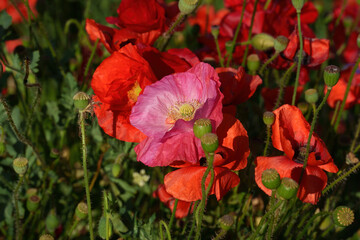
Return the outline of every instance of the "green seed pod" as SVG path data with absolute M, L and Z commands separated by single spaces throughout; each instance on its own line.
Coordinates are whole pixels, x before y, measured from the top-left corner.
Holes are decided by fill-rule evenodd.
M 218 218 L 218 222 L 220 226 L 223 230 L 228 231 L 234 223 L 234 217 L 228 214 L 227 214 L 223 216 L 219 219 Z
M 338 206 L 333 212 L 332 217 L 333 215 L 333 220 L 336 225 L 342 227 L 346 227 L 350 225 L 354 222 L 354 212 L 349 208 L 345 206 Z
M 26 197 L 28 198 L 34 195 L 37 195 L 38 191 L 36 188 L 29 188 L 26 192 Z
M 288 44 L 289 40 L 287 37 L 283 36 L 279 36 L 275 39 L 274 46 L 275 51 L 280 53 L 281 52 L 285 50 Z
M 263 118 L 263 122 L 266 124 L 264 125 L 270 126 L 274 123 L 275 119 L 275 116 L 273 112 L 267 111 L 265 113 L 264 111 Z
M 274 47 L 274 44 L 275 40 L 271 35 L 264 33 L 259 33 L 252 37 L 251 42 L 252 46 L 257 50 L 264 51 L 268 50 Z
M 194 134 L 197 138 L 201 138 L 204 134 L 213 132 L 212 131 L 212 127 L 211 122 L 209 119 L 202 118 L 204 119 L 199 119 L 194 122 L 193 129 Z
M 13 161 L 13 167 L 16 173 L 20 175 L 21 176 L 22 176 L 26 173 L 28 166 L 28 159 L 21 157 L 17 158 Z
M 112 166 L 112 175 L 115 177 L 119 177 L 119 176 L 121 172 L 121 165 L 117 163 L 114 163 Z
M 98 232 L 99 236 L 103 239 L 106 239 L 106 218 L 103 216 L 102 216 L 99 222 L 98 227 Z M 112 235 L 112 224 L 111 219 L 109 219 L 109 223 L 108 236 L 111 237 Z
M 288 200 L 296 196 L 299 186 L 297 182 L 290 178 L 283 178 L 280 185 L 277 189 L 277 195 L 287 200 Z
M 178 4 L 178 7 L 181 13 L 182 14 L 186 15 L 191 13 L 196 9 L 198 2 L 198 0 L 180 0 Z
M 318 97 L 318 93 L 316 89 L 309 89 L 305 91 L 305 100 L 310 104 L 314 104 L 318 101 L 319 95 Z
M 33 196 L 30 196 L 27 200 L 26 206 L 28 210 L 28 211 L 33 212 L 35 212 L 38 208 L 40 201 L 41 200 L 39 196 L 35 195 L 31 195 Z
M 247 67 L 251 72 L 255 72 L 259 69 L 260 65 L 260 60 L 258 55 L 256 54 L 252 54 L 247 57 Z
M 86 93 L 82 92 L 77 92 L 73 97 L 75 107 L 79 110 L 83 110 L 88 106 L 90 98 Z
M 301 11 L 302 7 L 303 9 L 304 4 L 304 0 L 292 0 L 292 4 L 297 11 Z
M 40 236 L 39 240 L 54 240 L 54 237 L 52 235 L 48 234 L 44 234 Z
M 274 169 L 267 169 L 263 171 L 261 178 L 263 185 L 267 188 L 273 190 L 277 189 L 280 186 L 281 182 L 279 173 Z
M 303 114 L 306 114 L 309 108 L 309 104 L 305 102 L 301 102 L 299 103 L 298 103 L 297 107 L 300 109 Z
M 88 214 L 88 208 L 86 203 L 82 202 L 80 202 L 77 206 L 76 211 L 75 209 L 75 214 L 78 220 L 80 220 L 86 218 Z
M 49 213 L 47 217 L 46 218 L 45 222 L 47 230 L 50 232 L 54 232 L 56 228 L 57 228 L 59 224 L 59 220 L 57 216 L 53 213 Z
M 329 87 L 332 87 L 336 85 L 340 77 L 340 69 L 338 66 L 332 65 L 330 65 L 326 67 L 324 71 L 324 80 L 325 84 Z
M 213 133 L 206 133 L 200 138 L 202 147 L 204 151 L 208 153 L 212 153 L 215 152 L 218 147 L 219 144 L 217 135 Z
M 215 40 L 216 38 L 217 40 L 219 33 L 219 26 L 217 25 L 213 25 L 211 28 L 211 32 Z

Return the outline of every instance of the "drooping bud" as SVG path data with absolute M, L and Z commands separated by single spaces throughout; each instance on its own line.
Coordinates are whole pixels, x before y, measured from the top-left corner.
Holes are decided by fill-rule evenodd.
M 216 38 L 217 40 L 219 33 L 219 25 L 213 25 L 211 28 L 211 32 L 215 40 Z
M 218 220 L 218 222 L 220 226 L 223 230 L 228 231 L 234 223 L 234 217 L 228 214 L 227 214 L 223 216 Z
M 78 219 L 80 220 L 86 218 L 88 214 L 88 207 L 86 203 L 82 202 L 80 202 L 77 206 L 76 211 L 75 209 L 75 214 Z
M 54 237 L 52 235 L 48 234 L 44 234 L 40 236 L 39 240 L 54 240 Z
M 45 223 L 46 227 L 49 232 L 54 232 L 56 228 L 57 228 L 59 224 L 59 220 L 57 216 L 54 213 L 50 212 L 46 218 Z
M 340 68 L 338 66 L 332 65 L 330 65 L 326 67 L 324 71 L 324 79 L 325 83 L 328 87 L 332 87 L 336 85 L 340 77 Z
M 40 201 L 41 200 L 40 197 L 36 195 L 31 195 L 33 196 L 30 196 L 27 200 L 26 206 L 29 211 L 31 212 L 35 212 L 38 208 Z
M 247 57 L 247 66 L 250 72 L 255 72 L 259 69 L 260 65 L 260 60 L 258 55 L 256 54 L 252 54 Z
M 193 129 L 194 134 L 197 138 L 201 138 L 204 134 L 209 133 L 211 133 L 212 129 L 212 127 L 210 119 L 202 118 L 203 119 L 199 119 L 194 122 Z
M 341 227 L 346 227 L 350 225 L 354 222 L 354 212 L 349 208 L 345 206 L 338 206 L 333 212 L 333 219 L 335 224 Z
M 304 4 L 304 0 L 292 0 L 292 4 L 297 11 L 301 11 L 302 7 L 303 9 Z
M 279 36 L 275 39 L 274 46 L 275 51 L 280 53 L 281 52 L 285 50 L 288 44 L 289 40 L 287 37 L 280 35 L 282 36 Z
M 103 239 L 106 239 L 106 218 L 103 216 L 102 216 L 99 222 L 98 227 L 98 232 L 99 236 Z M 110 219 L 109 219 L 108 236 L 111 237 L 112 235 L 112 223 Z
M 198 0 L 180 0 L 178 4 L 178 7 L 181 13 L 185 15 L 189 14 L 194 11 L 197 6 L 198 2 Z
M 314 104 L 318 101 L 319 95 L 318 97 L 318 93 L 316 89 L 309 89 L 305 91 L 305 100 L 310 104 Z
M 28 159 L 21 157 L 17 158 L 13 161 L 13 167 L 16 173 L 20 175 L 21 176 L 22 176 L 26 173 L 28 166 Z
M 281 182 L 279 173 L 274 169 L 267 169 L 263 171 L 261 178 L 263 185 L 267 188 L 273 190 L 277 189 L 280 186 Z
M 297 182 L 290 178 L 283 178 L 280 185 L 277 189 L 277 195 L 287 200 L 288 200 L 296 196 L 299 186 L 299 185 Z
M 306 114 L 308 110 L 309 107 L 308 103 L 304 102 L 301 102 L 297 104 L 297 107 L 301 110 L 302 114 Z
M 206 133 L 200 138 L 202 147 L 204 151 L 208 153 L 212 153 L 215 152 L 218 147 L 219 144 L 217 135 L 213 133 Z
M 263 117 L 263 121 L 267 126 L 271 126 L 274 122 L 275 120 L 275 116 L 273 112 L 267 111 L 265 113 L 264 111 Z
M 274 47 L 274 44 L 275 40 L 271 35 L 264 33 L 259 33 L 252 37 L 251 42 L 252 46 L 257 50 L 264 51 L 268 50 Z
M 88 106 L 90 98 L 86 93 L 82 92 L 77 92 L 73 97 L 75 107 L 79 110 L 83 110 Z
M 112 167 L 112 174 L 114 177 L 118 177 L 120 175 L 121 171 L 121 165 L 118 163 L 114 163 Z

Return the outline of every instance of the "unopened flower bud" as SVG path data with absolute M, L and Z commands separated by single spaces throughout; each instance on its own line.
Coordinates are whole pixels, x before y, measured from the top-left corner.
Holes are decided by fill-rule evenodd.
M 102 216 L 99 222 L 98 227 L 98 232 L 99 236 L 103 239 L 106 239 L 106 218 L 103 216 Z M 108 234 L 107 234 L 110 238 L 112 235 L 112 223 L 110 219 L 109 218 L 108 230 Z
M 319 95 L 318 97 L 318 93 L 316 89 L 309 89 L 305 91 L 305 100 L 310 104 L 314 104 L 318 101 Z
M 260 60 L 258 55 L 256 54 L 252 54 L 247 57 L 247 66 L 250 71 L 251 72 L 255 72 L 259 69 L 260 65 Z
M 204 151 L 208 153 L 212 153 L 215 152 L 218 147 L 219 144 L 217 135 L 213 133 L 206 133 L 200 138 L 202 147 Z
M 218 222 L 220 226 L 223 230 L 228 231 L 234 223 L 234 217 L 228 214 L 227 214 L 223 216 L 218 220 Z
M 39 240 L 54 240 L 54 237 L 52 235 L 48 234 L 44 234 L 40 236 Z
M 324 79 L 325 83 L 328 87 L 332 87 L 336 85 L 340 77 L 340 68 L 338 66 L 332 65 L 330 65 L 326 67 L 324 71 Z
M 268 50 L 274 47 L 274 44 L 275 40 L 271 35 L 264 33 L 259 33 L 252 37 L 251 42 L 252 46 L 257 50 L 264 51 Z
M 280 35 L 282 36 L 279 36 L 275 39 L 274 44 L 274 48 L 276 52 L 281 52 L 285 50 L 288 44 L 289 40 L 287 37 Z
M 78 219 L 80 220 L 86 218 L 88 214 L 88 207 L 86 203 L 82 202 L 80 202 L 77 206 L 76 211 L 75 209 L 75 214 Z
M 310 105 L 306 102 L 301 102 L 297 104 L 297 107 L 301 110 L 302 114 L 306 114 L 308 110 L 309 106 Z
M 21 176 L 22 176 L 26 173 L 28 166 L 28 159 L 21 157 L 17 158 L 13 161 L 13 167 L 16 173 L 20 175 Z
M 217 40 L 219 33 L 219 25 L 213 25 L 211 28 L 211 32 L 215 40 L 216 38 Z
M 57 216 L 53 213 L 49 213 L 45 220 L 45 224 L 48 231 L 50 232 L 54 232 L 56 228 L 57 228 L 59 224 L 59 220 Z
M 299 185 L 297 182 L 290 178 L 283 178 L 280 185 L 277 189 L 277 195 L 287 200 L 288 200 L 296 196 L 299 186 Z
M 180 0 L 178 4 L 178 7 L 181 13 L 186 15 L 189 14 L 194 11 L 197 6 L 198 2 L 198 0 Z
M 118 163 L 114 163 L 112 167 L 112 173 L 113 177 L 118 177 L 120 175 L 121 171 L 121 165 Z
M 28 211 L 33 212 L 35 212 L 38 208 L 40 201 L 41 200 L 39 196 L 35 195 L 30 196 L 27 200 L 26 205 L 26 206 L 28 210 Z
M 261 178 L 263 185 L 267 188 L 273 190 L 277 189 L 280 186 L 281 182 L 279 173 L 274 169 L 267 169 L 263 171 Z
M 302 7 L 303 9 L 304 4 L 304 0 L 292 0 L 292 4 L 297 11 L 301 11 Z
M 271 126 L 274 122 L 275 120 L 275 116 L 273 112 L 267 111 L 265 113 L 264 111 L 263 117 L 263 121 L 267 126 Z
M 212 127 L 210 119 L 202 118 L 203 119 L 199 119 L 194 122 L 193 129 L 194 134 L 197 138 L 201 138 L 204 134 L 213 132 L 212 131 Z
M 349 208 L 345 206 L 338 206 L 333 212 L 333 219 L 335 224 L 341 227 L 346 227 L 350 225 L 354 222 L 354 212 Z
M 90 98 L 86 93 L 82 92 L 79 92 L 75 94 L 73 98 L 75 107 L 79 110 L 83 110 L 88 106 Z

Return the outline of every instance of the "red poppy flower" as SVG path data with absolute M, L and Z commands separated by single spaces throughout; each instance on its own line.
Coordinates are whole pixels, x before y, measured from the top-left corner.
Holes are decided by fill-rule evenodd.
M 138 33 L 143 33 L 151 31 L 155 31 L 162 32 L 165 27 L 165 11 L 163 7 L 155 0 L 122 0 L 117 11 L 118 13 L 118 17 L 107 17 L 106 20 L 111 24 L 115 24 L 121 28 L 125 28 L 131 31 Z
M 338 83 L 333 87 L 331 92 L 327 100 L 328 105 L 333 108 L 335 108 L 336 104 L 338 101 L 342 102 L 344 97 L 348 82 L 352 68 L 353 67 L 349 67 L 349 68 L 343 71 L 342 72 Z M 354 76 L 345 104 L 345 109 L 349 109 L 350 108 L 356 104 L 360 104 L 360 74 L 359 69 L 358 67 L 357 71 Z M 327 90 L 325 88 L 325 94 Z
M 173 213 L 174 204 L 176 199 L 171 195 L 167 192 L 164 184 L 160 184 L 158 188 L 154 191 L 152 195 L 156 198 L 156 197 L 160 199 L 161 203 L 162 201 Z M 182 218 L 186 217 L 189 213 L 190 205 L 191 207 L 191 202 L 189 202 L 178 200 L 177 206 L 175 214 L 176 219 L 177 218 Z M 193 207 L 192 209 L 191 213 L 193 211 Z
M 101 63 L 94 73 L 91 84 L 95 94 L 94 99 L 95 102 L 100 102 L 100 104 L 95 104 L 94 111 L 97 116 L 99 124 L 107 134 L 120 140 L 131 142 L 140 142 L 146 136 L 130 124 L 129 119 L 132 107 L 136 104 L 137 98 L 145 87 L 167 75 L 177 72 L 185 71 L 192 66 L 184 60 L 174 55 L 167 53 L 162 53 L 154 48 L 145 46 L 141 49 L 131 44 L 127 45 L 115 52 Z
M 261 180 L 261 176 L 263 171 L 270 168 L 276 169 L 279 173 L 281 178 L 289 177 L 298 182 L 301 175 L 307 141 L 310 130 L 310 124 L 306 121 L 301 112 L 296 106 L 284 105 L 274 111 L 275 117 L 275 121 L 272 127 L 272 143 L 275 148 L 285 153 L 285 156 L 267 157 L 257 157 L 256 161 L 255 176 L 256 183 L 266 194 L 271 195 L 271 190 L 264 187 Z M 338 170 L 323 141 L 314 133 L 310 142 L 310 152 L 306 168 L 299 188 L 298 197 L 301 201 L 309 203 L 316 204 L 321 196 L 321 192 L 325 187 L 327 183 L 327 175 L 323 170 L 334 173 Z
M 268 111 L 272 111 L 275 106 L 277 98 L 278 98 L 279 88 L 272 89 L 268 88 L 262 88 L 261 90 L 261 94 L 264 99 L 265 109 Z M 285 87 L 284 91 L 283 100 L 282 102 L 285 104 L 291 104 L 294 88 L 293 86 L 288 86 L 290 87 Z M 297 89 L 296 102 L 298 102 L 303 91 L 304 86 L 299 86 Z
M 239 104 L 244 102 L 248 100 L 255 92 L 257 88 L 263 82 L 259 76 L 253 76 L 246 74 L 244 67 L 239 67 L 237 70 L 232 68 L 217 68 L 216 71 L 218 74 L 220 79 L 221 85 L 220 89 L 224 95 L 223 103 L 224 105 L 235 104 Z
M 10 1 L 6 0 L 1 0 L 0 7 L 0 11 L 4 10 L 5 9 L 8 14 L 12 17 L 12 23 L 19 23 L 23 21 L 23 20 L 17 9 L 12 5 Z M 23 16 L 27 19 L 28 17 L 28 11 L 26 6 L 22 3 L 16 3 L 17 7 L 20 11 Z M 38 14 L 36 10 L 36 6 L 37 0 L 28 0 L 28 2 L 30 9 L 35 16 Z
M 209 194 L 215 194 L 218 200 L 219 200 L 232 188 L 236 186 L 240 183 L 239 177 L 232 171 L 236 171 L 245 168 L 247 163 L 247 158 L 250 153 L 247 133 L 239 120 L 228 114 L 224 114 L 223 122 L 220 125 L 216 131 L 218 135 L 220 146 L 215 153 L 214 166 L 214 182 Z M 189 202 L 199 200 L 202 198 L 201 186 L 201 180 L 207 167 L 203 166 L 202 159 L 198 164 L 192 164 L 184 162 L 173 163 L 172 167 L 178 167 L 179 169 L 168 174 L 164 177 L 164 182 L 167 192 L 178 199 Z M 210 179 L 210 174 L 206 180 L 205 185 L 208 186 Z

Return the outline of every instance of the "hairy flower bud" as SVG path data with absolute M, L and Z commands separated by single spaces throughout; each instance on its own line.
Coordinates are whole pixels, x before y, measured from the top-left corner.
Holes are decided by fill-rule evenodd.
M 197 6 L 198 2 L 198 0 L 180 0 L 178 4 L 178 7 L 181 13 L 184 14 L 189 14 L 194 11 Z
M 118 163 L 114 163 L 112 167 L 112 174 L 114 177 L 118 177 L 120 175 L 121 171 L 121 165 Z
M 330 65 L 326 67 L 324 71 L 324 80 L 325 84 L 329 87 L 332 87 L 336 85 L 340 77 L 340 69 L 338 66 L 332 65 Z
M 271 35 L 264 33 L 259 33 L 252 37 L 251 42 L 252 46 L 257 50 L 264 51 L 268 50 L 274 47 L 274 44 L 275 40 Z
M 342 227 L 346 227 L 350 225 L 354 222 L 354 212 L 349 208 L 345 206 L 338 206 L 333 212 L 333 217 L 334 223 L 338 226 Z
M 88 106 L 90 98 L 86 93 L 82 92 L 77 92 L 73 97 L 75 107 L 79 110 L 83 110 Z
M 206 133 L 200 138 L 202 147 L 204 151 L 208 153 L 212 153 L 215 152 L 218 147 L 219 144 L 217 135 L 213 133 Z
M 49 213 L 47 217 L 46 218 L 45 223 L 46 227 L 49 232 L 54 232 L 56 228 L 57 228 L 59 224 L 59 220 L 57 216 L 53 213 Z
M 194 134 L 197 138 L 201 138 L 204 134 L 209 133 L 211 133 L 212 129 L 212 127 L 210 119 L 202 118 L 204 119 L 199 119 L 194 122 L 193 129 Z
M 299 185 L 297 182 L 290 178 L 283 178 L 280 185 L 277 189 L 277 195 L 287 200 L 288 200 L 296 196 L 299 186 Z
M 280 186 L 281 182 L 279 173 L 274 169 L 267 169 L 263 171 L 261 178 L 263 185 L 267 188 L 273 190 L 277 189 Z
M 285 50 L 288 44 L 289 40 L 287 37 L 280 35 L 282 36 L 279 36 L 275 39 L 274 44 L 274 48 L 276 52 L 281 52 Z

